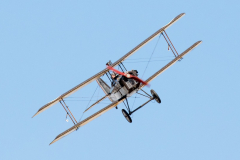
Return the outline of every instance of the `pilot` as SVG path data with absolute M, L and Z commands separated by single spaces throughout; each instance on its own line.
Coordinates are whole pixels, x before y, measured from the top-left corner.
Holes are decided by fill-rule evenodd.
M 114 73 L 112 73 L 111 76 L 112 81 L 111 84 L 111 88 L 109 94 L 111 94 L 113 90 L 117 83 L 120 83 L 118 82 L 120 78 L 117 77 L 119 76 Z
M 112 87 L 114 87 L 116 83 L 117 79 L 117 75 L 116 77 L 115 73 L 113 73 L 111 74 L 112 84 L 111 83 Z

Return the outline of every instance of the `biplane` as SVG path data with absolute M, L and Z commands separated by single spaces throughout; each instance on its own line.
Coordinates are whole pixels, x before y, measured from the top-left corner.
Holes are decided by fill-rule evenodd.
M 165 30 L 185 15 L 185 13 L 182 13 L 177 16 L 169 23 L 154 33 L 114 63 L 108 62 L 107 67 L 95 75 L 76 86 L 58 97 L 54 100 L 41 107 L 33 117 L 46 110 L 57 103 L 60 102 L 67 114 L 71 119 L 74 124 L 73 126 L 60 134 L 50 143 L 50 145 L 54 143 L 72 132 L 78 130 L 78 129 L 104 113 L 115 107 L 117 108 L 118 105 L 123 102 L 128 110 L 122 109 L 122 113 L 128 122 L 130 123 L 132 122 L 131 115 L 138 110 L 151 101 L 154 100 L 159 103 L 161 103 L 161 100 L 157 93 L 153 90 L 150 90 L 151 94 L 149 94 L 143 90 L 144 85 L 145 86 L 154 79 L 175 63 L 180 60 L 188 53 L 200 44 L 203 41 L 199 41 L 195 43 L 179 55 L 168 36 Z M 145 81 L 141 80 L 138 76 L 138 71 L 136 70 L 127 71 L 125 67 L 122 62 L 124 61 L 132 55 L 143 46 L 150 41 L 156 37 L 161 34 L 164 36 L 164 37 L 175 57 L 174 59 L 169 62 L 169 63 L 159 70 Z M 79 122 L 77 122 L 69 108 L 65 103 L 64 99 L 95 80 L 105 93 L 105 96 L 100 99 L 93 104 L 85 110 L 85 112 L 94 106 L 102 101 L 107 98 L 112 102 L 102 109 L 83 120 Z M 128 98 L 136 93 L 140 94 L 143 96 L 148 97 L 148 101 L 143 104 L 135 109 L 131 111 L 128 104 Z M 101 77 L 106 74 L 112 84 L 111 88 Z M 116 65 L 120 67 L 122 71 L 115 69 Z

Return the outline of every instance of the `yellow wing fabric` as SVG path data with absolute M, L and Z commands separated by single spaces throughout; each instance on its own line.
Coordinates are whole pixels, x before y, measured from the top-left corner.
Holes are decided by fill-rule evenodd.
M 33 117 L 37 115 L 45 110 L 49 108 L 60 101 L 60 100 L 65 98 L 69 96 L 83 87 L 97 79 L 104 75 L 108 70 L 109 69 L 105 69 L 90 78 L 83 82 L 78 85 L 60 96 L 54 100 L 48 103 L 39 109 L 37 112 Z M 185 15 L 185 13 L 182 13 L 177 16 L 169 23 L 157 31 L 145 40 L 130 51 L 114 63 L 113 62 L 112 67 L 114 67 L 116 66 L 125 60 L 132 55 L 139 49 L 154 38 L 160 34 L 174 23 L 179 20 L 179 19 Z
M 98 117 L 109 110 L 115 107 L 119 104 L 125 100 L 124 98 L 120 100 L 112 103 L 99 111 L 92 115 L 82 121 L 78 123 L 72 127 L 63 132 L 56 137 L 50 144 L 50 145 L 54 143 L 62 138 L 67 135 L 71 133 L 77 129 L 77 128 L 81 127 L 86 124 Z
M 201 41 L 199 41 L 195 43 L 191 46 L 178 56 L 171 61 L 166 65 L 154 74 L 145 81 L 148 83 L 154 79 L 162 73 L 172 65 L 175 63 L 188 53 L 200 44 L 203 42 Z M 144 85 L 141 85 L 140 88 L 144 87 Z

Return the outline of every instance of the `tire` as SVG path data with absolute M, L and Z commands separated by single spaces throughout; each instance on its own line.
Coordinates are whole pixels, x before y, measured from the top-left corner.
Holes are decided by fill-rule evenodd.
M 129 123 L 132 123 L 132 120 L 130 116 L 126 110 L 122 109 L 122 112 L 124 116 Z
M 161 100 L 158 95 L 154 90 L 150 90 L 151 93 L 153 97 L 156 101 L 157 103 L 161 103 Z

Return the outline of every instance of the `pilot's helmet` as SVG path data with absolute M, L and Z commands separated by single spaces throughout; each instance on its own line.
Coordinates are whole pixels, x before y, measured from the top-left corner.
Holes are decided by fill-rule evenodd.
M 111 73 L 111 78 L 115 78 L 116 76 L 116 74 L 115 73 Z

